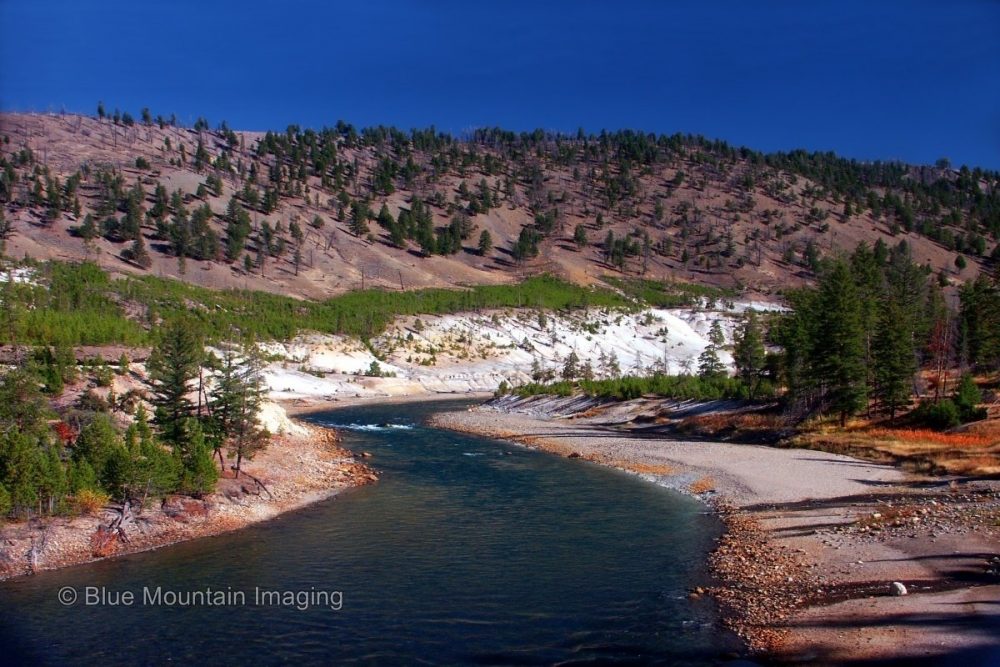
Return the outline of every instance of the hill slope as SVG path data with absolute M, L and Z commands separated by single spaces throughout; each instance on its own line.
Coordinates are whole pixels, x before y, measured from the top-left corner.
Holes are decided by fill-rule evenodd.
M 8 113 L 0 115 L 2 142 L 0 196 L 7 223 L 6 253 L 14 257 L 92 259 L 113 272 L 171 276 L 211 288 L 244 287 L 316 299 L 362 287 L 404 288 L 513 282 L 527 274 L 553 273 L 578 283 L 590 283 L 609 275 L 684 281 L 769 292 L 811 280 L 817 257 L 864 242 L 910 243 L 914 259 L 954 282 L 974 278 L 990 255 L 997 259 L 996 238 L 1000 230 L 998 173 L 976 170 L 849 162 L 828 154 L 763 154 L 696 137 L 623 133 L 571 137 L 483 130 L 463 140 L 429 131 L 402 132 L 388 128 L 358 130 L 343 123 L 322 132 L 292 127 L 281 133 L 237 132 L 200 121 L 197 129 L 122 119 Z M 477 246 L 485 230 L 493 246 L 481 254 Z

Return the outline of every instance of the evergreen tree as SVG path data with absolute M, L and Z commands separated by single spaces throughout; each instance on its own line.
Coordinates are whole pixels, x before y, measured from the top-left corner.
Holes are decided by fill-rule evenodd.
M 164 441 L 175 447 L 181 442 L 183 422 L 191 415 L 192 405 L 187 396 L 192 389 L 191 384 L 197 376 L 203 356 L 202 345 L 190 322 L 178 318 L 167 324 L 160 332 L 158 344 L 154 346 L 147 363 L 151 393 L 151 401 L 156 408 L 155 420 L 162 430 Z
M 748 389 L 749 398 L 753 400 L 758 384 L 765 369 L 766 357 L 766 352 L 763 342 L 763 336 L 756 311 L 749 310 L 744 317 L 742 325 L 736 333 L 733 357 L 738 375 Z
M 913 375 L 916 371 L 916 355 L 912 333 L 903 307 L 895 298 L 885 298 L 883 302 L 883 308 L 873 344 L 873 352 L 875 387 L 875 396 L 881 404 L 882 408 L 889 411 L 890 420 L 894 420 L 897 410 L 908 403 L 911 392 Z
M 966 373 L 961 376 L 959 386 L 954 401 L 954 403 L 958 409 L 961 420 L 964 422 L 981 420 L 987 418 L 987 413 L 986 409 L 977 407 L 982 401 L 982 395 L 971 374 Z
M 135 239 L 131 247 L 123 252 L 123 256 L 127 259 L 133 262 L 144 269 L 148 269 L 152 264 L 152 259 L 147 250 L 143 237 L 140 233 Z
M 73 459 L 78 462 L 85 461 L 96 474 L 98 485 L 112 492 L 120 491 L 123 471 L 118 461 L 123 446 L 119 435 L 111 421 L 110 416 L 104 413 L 96 413 L 91 421 L 81 431 L 73 447 Z
M 725 337 L 719 320 L 715 319 L 711 325 L 708 337 L 712 344 L 720 348 L 724 346 L 725 342 Z
M 390 242 L 397 248 L 406 248 L 406 233 L 402 225 L 397 222 L 391 226 L 389 230 L 390 236 Z
M 352 204 L 352 211 L 350 223 L 350 229 L 351 233 L 358 237 L 368 233 L 368 221 L 370 210 L 367 203 L 362 201 L 354 201 Z
M 174 456 L 179 463 L 182 472 L 181 489 L 185 492 L 196 496 L 211 492 L 218 478 L 218 473 L 212 460 L 212 448 L 206 441 L 200 422 L 192 417 L 187 417 L 179 421 L 175 430 L 176 443 L 173 448 Z
M 493 243 L 491 235 L 489 231 L 484 229 L 480 235 L 478 243 L 478 249 L 480 256 L 485 256 L 489 254 L 493 247 Z
M 267 445 L 270 434 L 260 426 L 258 416 L 265 389 L 263 374 L 263 360 L 255 345 L 246 344 L 239 348 L 229 347 L 224 350 L 219 374 L 210 397 L 210 406 L 216 435 L 213 444 L 217 454 L 222 462 L 221 449 L 225 445 L 236 460 L 235 469 L 238 478 L 244 459 L 251 460 L 255 453 Z
M 383 203 L 377 217 L 377 222 L 382 229 L 391 230 L 395 224 L 395 220 L 389 210 L 387 205 Z
M 156 440 L 148 422 L 148 418 L 145 408 L 139 403 L 134 416 L 134 421 L 125 432 L 125 441 L 131 462 L 125 488 L 126 495 L 131 500 L 137 500 L 141 503 L 148 497 L 159 497 L 177 490 L 180 482 L 181 472 L 178 459 L 173 456 Z
M 725 366 L 721 361 L 718 355 L 718 348 L 714 343 L 710 343 L 699 356 L 698 363 L 698 371 L 700 377 L 708 379 L 724 376 L 726 372 Z
M 861 305 L 850 270 L 845 262 L 837 259 L 821 281 L 818 297 L 817 328 L 823 334 L 816 339 L 812 352 L 812 373 L 817 384 L 823 388 L 824 397 L 831 410 L 839 414 L 841 426 L 845 425 L 848 417 L 864 407 L 866 399 L 864 345 L 863 330 L 861 324 Z
M 564 380 L 571 380 L 579 376 L 580 370 L 579 366 L 580 362 L 580 358 L 575 351 L 571 351 L 565 360 L 564 363 L 561 374 Z

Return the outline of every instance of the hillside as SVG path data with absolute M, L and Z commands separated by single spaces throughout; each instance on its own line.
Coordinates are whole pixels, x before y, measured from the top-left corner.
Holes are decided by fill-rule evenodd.
M 481 130 L 462 140 L 429 130 L 406 132 L 388 128 L 357 129 L 342 123 L 319 132 L 293 126 L 279 133 L 239 132 L 199 120 L 195 128 L 178 127 L 161 118 L 137 120 L 117 112 L 112 116 L 0 114 L 0 201 L 3 205 L 6 255 L 40 259 L 93 260 L 113 273 L 174 277 L 209 288 L 246 288 L 316 299 L 364 287 L 404 288 L 509 283 L 544 271 L 584 285 L 611 276 L 689 282 L 768 293 L 812 280 L 819 257 L 864 242 L 909 243 L 913 258 L 951 283 L 969 280 L 998 256 L 996 240 L 1000 227 L 998 173 L 977 170 L 850 162 L 828 154 L 763 154 L 692 136 L 658 136 L 629 133 L 565 136 Z M 491 241 L 479 248 L 484 231 Z

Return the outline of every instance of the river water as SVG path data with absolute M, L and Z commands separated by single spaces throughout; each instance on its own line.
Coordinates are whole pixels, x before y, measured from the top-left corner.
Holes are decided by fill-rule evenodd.
M 310 416 L 314 422 L 345 427 L 345 447 L 374 454 L 370 462 L 381 474 L 379 482 L 249 529 L 150 552 L 0 583 L 0 663 L 5 664 L 357 664 L 713 664 L 735 644 L 720 628 L 711 603 L 686 599 L 691 586 L 703 580 L 706 555 L 722 527 L 697 501 L 616 471 L 491 440 L 427 427 L 424 421 L 436 410 L 463 408 L 468 402 L 436 402 L 349 408 Z

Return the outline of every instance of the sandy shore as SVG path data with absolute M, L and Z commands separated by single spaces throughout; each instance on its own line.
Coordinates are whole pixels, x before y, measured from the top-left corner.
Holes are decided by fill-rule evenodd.
M 457 400 L 475 400 L 484 401 L 492 398 L 493 394 L 489 392 L 468 392 L 438 393 L 428 392 L 415 394 L 376 396 L 347 396 L 329 399 L 319 398 L 307 398 L 285 399 L 278 397 L 274 399 L 285 411 L 290 416 L 300 416 L 313 413 L 366 404 L 375 404 L 382 405 L 389 404 Z
M 436 426 L 515 441 L 527 446 L 632 471 L 654 482 L 700 496 L 718 508 L 729 529 L 710 559 L 716 580 L 703 585 L 719 602 L 727 624 L 745 639 L 751 652 L 773 660 L 814 664 L 841 664 L 873 660 L 913 664 L 938 664 L 944 659 L 964 661 L 989 655 L 1000 665 L 1000 577 L 996 576 L 1000 553 L 1000 518 L 997 485 L 917 478 L 894 468 L 822 452 L 725 443 L 681 441 L 640 435 L 599 423 L 599 418 L 559 419 L 481 409 L 437 415 Z M 900 581 L 909 589 L 906 596 L 891 596 L 891 583 Z
M 336 433 L 331 430 L 298 424 L 295 433 L 277 436 L 270 446 L 244 467 L 249 474 L 263 482 L 264 490 L 245 474 L 236 480 L 229 476 L 220 479 L 215 492 L 201 499 L 177 496 L 143 510 L 122 523 L 121 531 L 106 530 L 121 513 L 110 508 L 90 516 L 58 517 L 5 525 L 0 531 L 0 580 L 12 577 L 158 548 L 182 541 L 219 534 L 242 528 L 331 497 L 346 489 L 375 482 L 376 476 L 370 469 L 354 460 L 352 454 L 340 447 Z

